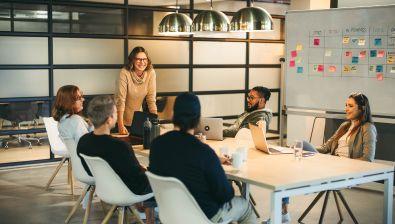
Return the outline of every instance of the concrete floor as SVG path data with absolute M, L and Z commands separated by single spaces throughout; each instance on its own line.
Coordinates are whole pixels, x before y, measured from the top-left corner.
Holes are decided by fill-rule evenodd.
M 56 178 L 50 191 L 45 191 L 44 187 L 49 178 L 54 170 L 56 163 L 44 166 L 7 169 L 0 170 L 0 223 L 5 224 L 9 224 L 13 223 L 18 224 L 23 223 L 42 224 L 63 223 L 67 215 L 81 191 L 80 186 L 76 191 L 77 196 L 73 199 L 71 195 L 69 186 L 61 183 L 66 183 L 66 167 L 64 166 Z M 377 192 L 369 190 L 355 189 L 343 190 L 344 195 L 351 207 L 360 224 L 382 224 L 383 199 L 382 192 Z M 315 196 L 315 194 L 310 195 L 304 195 L 291 198 L 290 208 L 292 219 L 292 223 L 297 223 L 297 219 Z M 257 208 L 264 218 L 269 217 L 269 192 L 252 186 L 252 192 L 258 203 Z M 333 198 L 331 195 L 325 217 L 324 223 L 337 223 L 338 217 Z M 102 208 L 98 200 L 95 198 L 93 209 L 90 216 L 89 223 L 100 223 L 104 216 Z M 318 223 L 323 198 L 305 219 L 305 223 Z M 80 207 L 70 223 L 81 223 L 83 218 L 83 211 Z M 344 209 L 343 214 L 345 218 L 344 223 L 353 223 Z M 116 223 L 116 217 L 114 216 L 110 223 Z M 369 187 L 380 188 L 381 186 L 371 185 Z

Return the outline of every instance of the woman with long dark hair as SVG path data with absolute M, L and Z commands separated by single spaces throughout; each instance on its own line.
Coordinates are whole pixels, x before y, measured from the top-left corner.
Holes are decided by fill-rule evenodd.
M 316 149 L 322 153 L 328 153 L 335 155 L 368 161 L 373 161 L 375 156 L 377 132 L 372 120 L 371 111 L 368 98 L 363 93 L 353 93 L 347 98 L 345 109 L 347 121 L 341 124 L 340 126 L 333 136 L 325 143 L 320 147 Z
M 128 64 L 123 67 L 120 73 L 118 82 L 117 99 L 118 121 L 118 130 L 120 134 L 128 134 L 133 118 L 134 111 L 141 111 L 142 109 L 143 100 L 146 99 L 149 111 L 151 113 L 157 114 L 156 97 L 156 75 L 152 65 L 152 63 L 146 50 L 142 47 L 135 47 L 131 52 L 128 58 Z

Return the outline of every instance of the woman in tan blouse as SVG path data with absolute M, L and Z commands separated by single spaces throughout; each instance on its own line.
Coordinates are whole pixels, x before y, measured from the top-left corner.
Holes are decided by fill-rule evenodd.
M 142 111 L 142 103 L 145 98 L 150 112 L 151 113 L 157 114 L 156 97 L 156 75 L 149 57 L 146 51 L 143 47 L 135 47 L 128 57 L 129 62 L 120 72 L 118 83 L 117 99 L 118 121 L 118 129 L 120 134 L 128 134 L 128 129 L 131 125 L 133 118 L 134 111 Z

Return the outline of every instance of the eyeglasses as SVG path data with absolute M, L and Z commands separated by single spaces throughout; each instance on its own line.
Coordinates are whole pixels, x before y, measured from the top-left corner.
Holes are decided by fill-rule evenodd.
M 148 62 L 148 58 L 135 58 L 135 61 L 142 62 Z
M 252 95 L 248 95 L 246 98 L 248 99 L 246 100 L 250 100 L 253 101 L 251 100 L 262 98 L 260 97 L 256 97 Z

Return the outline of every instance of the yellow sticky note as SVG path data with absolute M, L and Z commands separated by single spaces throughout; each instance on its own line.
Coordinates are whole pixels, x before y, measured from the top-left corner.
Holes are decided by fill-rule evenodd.
M 359 46 L 364 46 L 366 41 L 365 40 L 364 38 L 359 38 L 358 43 Z
M 299 51 L 301 51 L 303 48 L 302 44 L 297 44 L 296 46 L 296 50 Z
M 325 52 L 325 56 L 328 57 L 332 56 L 332 50 L 327 49 Z
M 348 36 L 344 36 L 343 39 L 343 44 L 348 44 L 350 40 L 350 37 Z
M 350 72 L 351 69 L 349 65 L 344 65 L 343 70 L 343 72 L 347 72 L 346 73 Z

